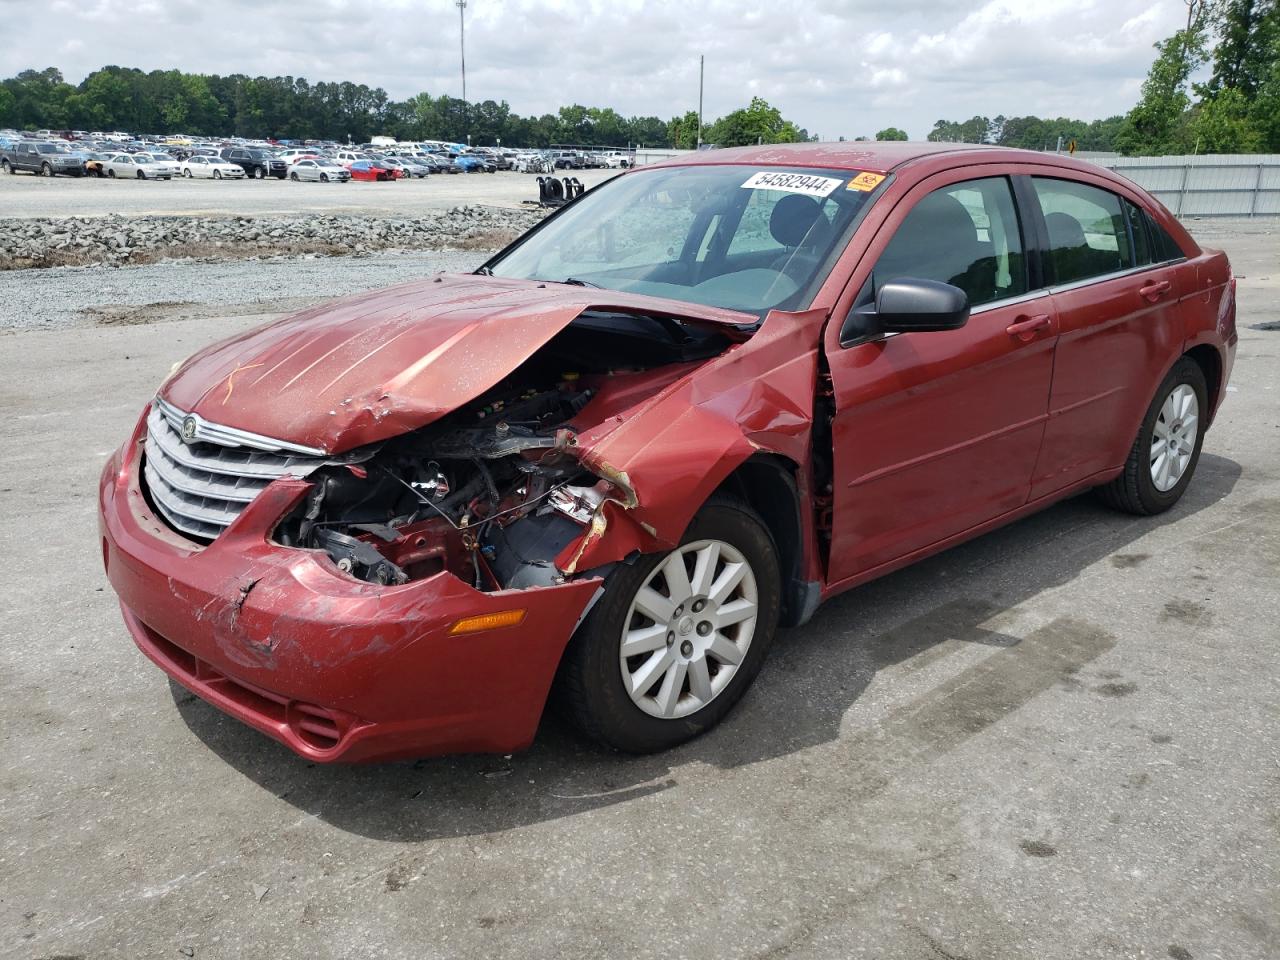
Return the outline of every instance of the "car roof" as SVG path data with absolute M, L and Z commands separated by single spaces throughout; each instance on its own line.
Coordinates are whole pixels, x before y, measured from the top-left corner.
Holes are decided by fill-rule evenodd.
M 808 167 L 886 173 L 913 161 L 943 154 L 953 155 L 958 159 L 978 159 L 989 162 L 1036 162 L 1097 171 L 1098 167 L 1059 155 L 987 145 L 896 141 L 844 141 L 773 144 L 733 148 L 704 150 L 663 161 L 650 167 L 711 165 L 778 166 Z

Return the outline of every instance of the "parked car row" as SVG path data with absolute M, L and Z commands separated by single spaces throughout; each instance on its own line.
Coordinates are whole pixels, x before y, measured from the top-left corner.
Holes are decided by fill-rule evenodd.
M 317 141 L 291 145 L 239 140 L 218 140 L 168 136 L 132 137 L 124 133 L 88 134 L 77 131 L 0 131 L 0 168 L 6 173 L 26 172 L 46 176 L 60 175 L 170 179 L 174 177 L 213 179 L 288 179 L 294 181 L 392 180 L 427 177 L 432 174 L 487 173 L 509 170 L 538 173 L 594 168 L 624 169 L 634 165 L 634 152 L 620 149 L 568 149 L 534 150 L 493 147 L 476 147 L 440 141 L 397 142 L 384 138 L 356 146 Z

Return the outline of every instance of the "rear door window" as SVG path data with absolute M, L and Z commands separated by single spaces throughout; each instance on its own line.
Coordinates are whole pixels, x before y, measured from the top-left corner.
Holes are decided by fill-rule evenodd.
M 1049 241 L 1049 257 L 1054 283 L 1059 285 L 1081 281 L 1129 269 L 1135 265 L 1120 197 L 1105 190 L 1073 181 L 1035 177 L 1033 183 L 1042 211 Z

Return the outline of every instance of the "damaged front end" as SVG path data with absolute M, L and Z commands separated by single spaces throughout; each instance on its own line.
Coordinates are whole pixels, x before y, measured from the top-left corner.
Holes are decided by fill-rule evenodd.
M 585 469 L 574 454 L 575 432 L 565 425 L 589 403 L 593 392 L 571 374 L 549 389 L 501 392 L 430 427 L 382 445 L 362 462 L 327 466 L 313 473 L 311 494 L 277 528 L 274 539 L 283 545 L 324 550 L 341 570 L 361 580 L 384 585 L 401 584 L 447 571 L 482 591 L 550 585 L 562 577 L 552 560 L 564 547 L 582 535 L 604 498 L 627 496 Z
M 680 335 L 666 347 L 627 351 L 601 343 L 601 330 L 610 317 L 590 312 L 500 383 L 466 406 L 420 429 L 355 452 L 310 473 L 311 492 L 276 528 L 272 537 L 280 545 L 325 551 L 340 570 L 357 579 L 381 585 L 405 584 L 447 571 L 481 592 L 551 586 L 571 576 L 602 575 L 608 567 L 580 571 L 577 562 L 587 542 L 602 535 L 610 507 L 630 510 L 638 502 L 625 474 L 592 461 L 579 445 L 579 433 L 624 421 L 626 411 L 681 379 L 707 359 L 721 353 L 732 342 L 721 334 Z

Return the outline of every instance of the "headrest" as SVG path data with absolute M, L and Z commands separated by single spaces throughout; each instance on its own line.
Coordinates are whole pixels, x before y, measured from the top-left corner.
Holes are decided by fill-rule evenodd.
M 770 218 L 770 231 L 773 238 L 781 245 L 787 247 L 798 247 L 822 211 L 818 202 L 811 197 L 799 194 L 789 194 L 781 199 L 774 205 Z

